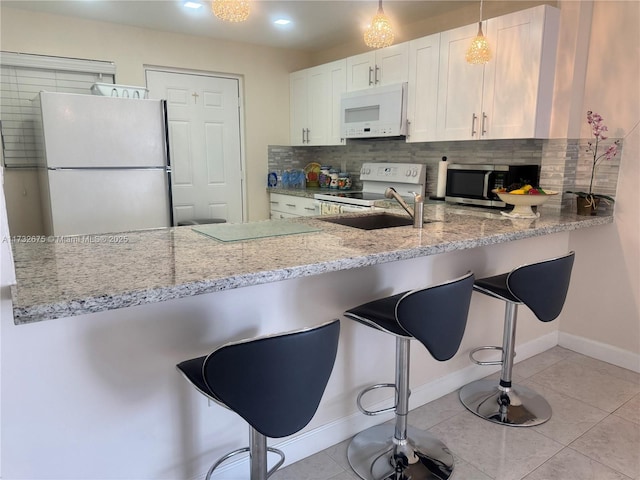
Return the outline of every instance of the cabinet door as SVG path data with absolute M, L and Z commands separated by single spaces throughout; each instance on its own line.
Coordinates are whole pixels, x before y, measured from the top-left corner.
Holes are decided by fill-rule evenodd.
M 419 142 L 435 140 L 436 136 L 438 89 L 439 56 L 440 34 L 435 34 L 409 42 L 409 65 L 407 118 L 408 122 L 407 142 Z
M 487 117 L 480 123 L 485 125 L 484 135 L 481 127 L 481 137 L 491 139 L 548 137 L 557 39 L 557 10 L 541 6 L 491 19 L 487 33 L 488 38 L 494 42 L 494 59 L 485 66 L 482 115 Z
M 465 57 L 466 51 L 478 30 L 478 24 L 468 25 L 441 33 L 440 41 L 439 78 L 438 87 L 437 140 L 464 140 L 478 137 L 482 99 L 482 90 L 484 66 L 467 64 Z
M 299 197 L 292 195 L 274 193 L 270 193 L 270 200 L 271 218 L 289 218 L 297 216 L 311 216 L 319 214 L 318 213 L 314 198 Z
M 291 145 L 298 146 L 305 145 L 308 114 L 307 97 L 307 70 L 290 73 L 290 141 Z
M 308 116 L 306 138 L 306 145 L 322 145 L 326 144 L 329 129 L 328 120 L 329 103 L 327 100 L 329 95 L 327 70 L 324 65 L 307 69 L 307 100 Z
M 349 57 L 346 59 L 347 73 L 347 91 L 353 91 L 371 88 L 374 86 L 375 61 L 375 52 L 373 51 Z
M 373 81 L 376 86 L 407 82 L 408 78 L 409 52 L 409 41 L 403 43 L 380 49 L 375 51 L 375 65 L 373 75 Z
M 329 63 L 326 67 L 327 73 L 328 88 L 330 101 L 328 105 L 328 118 L 327 145 L 345 145 L 345 139 L 341 137 L 340 124 L 340 110 L 341 94 L 345 92 L 347 83 L 346 74 L 346 59 L 344 59 Z

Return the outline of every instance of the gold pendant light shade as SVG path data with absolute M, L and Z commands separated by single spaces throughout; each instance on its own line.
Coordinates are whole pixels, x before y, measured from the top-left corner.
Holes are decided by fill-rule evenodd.
M 483 64 L 487 63 L 491 60 L 492 56 L 491 50 L 488 42 L 482 31 L 482 24 L 480 21 L 478 35 L 473 39 L 471 44 L 466 53 L 466 61 L 470 64 Z
M 480 0 L 480 14 L 478 34 L 472 41 L 466 53 L 466 61 L 470 64 L 486 64 L 491 60 L 492 56 L 491 50 L 488 41 L 484 35 L 482 29 L 482 14 L 483 0 Z
M 388 18 L 384 13 L 382 6 L 382 0 L 379 0 L 379 5 L 377 13 L 373 18 L 370 25 L 366 30 L 364 34 L 364 41 L 366 45 L 372 48 L 380 48 L 387 47 L 393 44 L 394 38 L 393 30 L 390 22 Z
M 249 0 L 212 0 L 212 10 L 215 15 L 222 20 L 230 22 L 240 22 L 244 21 L 248 18 L 251 9 Z

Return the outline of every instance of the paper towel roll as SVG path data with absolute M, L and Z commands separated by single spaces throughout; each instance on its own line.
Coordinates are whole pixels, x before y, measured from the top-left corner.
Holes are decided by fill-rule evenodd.
M 444 156 L 442 161 L 438 163 L 438 171 L 436 193 L 436 198 L 445 198 L 446 187 L 447 173 L 448 162 Z

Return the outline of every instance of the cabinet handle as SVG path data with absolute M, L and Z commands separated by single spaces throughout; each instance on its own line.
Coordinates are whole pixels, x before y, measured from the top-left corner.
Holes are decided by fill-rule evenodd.
M 305 143 L 305 130 L 306 129 L 302 128 L 302 143 Z
M 378 72 L 380 69 L 376 64 L 375 69 L 375 77 L 374 75 L 375 80 L 375 84 L 378 84 L 379 82 L 378 76 Z
M 481 129 L 481 136 L 484 136 L 486 133 L 486 129 L 485 127 L 487 116 L 485 112 L 483 112 L 482 116 L 483 116 L 482 120 Z
M 369 67 L 369 79 L 368 83 L 370 86 L 373 85 L 372 75 L 373 73 L 373 68 L 371 67 Z
M 304 207 L 305 210 L 314 211 L 315 211 L 315 207 Z
M 407 118 L 406 123 L 406 138 L 409 138 L 410 136 L 410 127 L 411 123 Z
M 296 204 L 292 204 L 288 203 L 284 205 L 286 205 L 286 206 L 294 208 L 296 207 Z
M 472 122 L 471 133 L 471 137 L 474 137 L 477 132 L 475 129 L 475 124 L 477 117 L 474 112 L 472 115 Z
M 310 142 L 309 137 L 309 135 L 310 129 L 306 129 L 306 143 L 309 143 Z

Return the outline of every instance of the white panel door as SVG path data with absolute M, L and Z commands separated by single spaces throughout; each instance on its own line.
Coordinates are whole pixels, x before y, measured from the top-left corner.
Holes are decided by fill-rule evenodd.
M 173 174 L 172 187 L 175 221 L 178 223 L 191 220 L 222 219 L 234 223 L 243 222 L 243 197 L 240 131 L 239 83 L 237 79 L 202 75 L 155 71 L 149 70 L 146 75 L 150 98 L 165 98 L 167 103 L 169 130 L 170 156 Z
M 469 65 L 465 59 L 466 50 L 477 33 L 479 25 L 474 24 L 441 33 L 440 42 L 437 125 L 437 140 L 457 140 L 478 139 L 481 128 L 482 96 L 484 65 Z
M 409 42 L 405 42 L 384 48 L 375 51 L 376 55 L 376 65 L 374 73 L 374 83 L 378 86 L 407 82 L 408 76 L 408 66 Z
M 308 74 L 306 69 L 301 71 L 295 72 L 290 75 L 290 141 L 292 146 L 300 146 L 306 144 L 306 131 L 308 127 Z
M 440 33 L 410 41 L 409 66 L 408 99 L 407 117 L 408 123 L 407 142 L 420 142 L 436 140 L 439 58 Z
M 347 91 L 354 91 L 371 88 L 375 85 L 374 81 L 375 61 L 376 57 L 374 52 L 373 51 L 353 56 L 347 58 L 347 76 Z
M 341 137 L 340 125 L 341 123 L 340 118 L 341 114 L 340 110 L 341 96 L 346 90 L 346 59 L 336 61 L 332 62 L 326 66 L 328 78 L 329 90 L 329 97 L 330 101 L 328 106 L 329 124 L 327 132 L 327 143 L 330 145 L 345 145 L 345 139 Z
M 485 66 L 485 72 L 483 96 L 483 114 L 487 114 L 486 125 L 486 132 L 483 138 L 531 138 L 537 136 L 536 123 L 539 101 L 538 97 L 541 75 L 543 37 L 545 29 L 545 8 L 537 7 L 490 19 L 486 35 L 494 42 L 494 59 Z M 551 45 L 555 48 L 555 42 Z
M 326 66 L 322 65 L 308 69 L 307 91 L 308 97 L 308 122 L 307 143 L 310 145 L 326 145 L 329 126 L 329 109 L 331 101 L 329 95 L 328 71 Z

